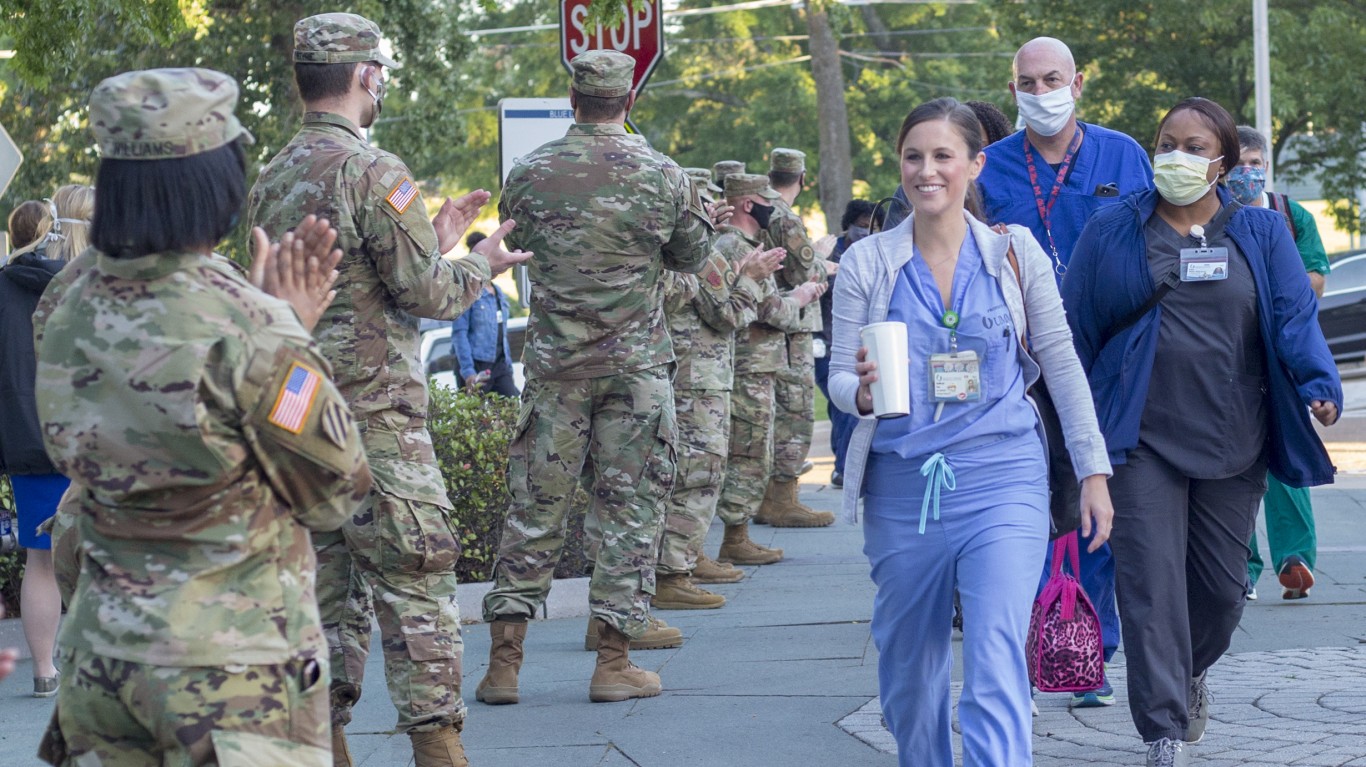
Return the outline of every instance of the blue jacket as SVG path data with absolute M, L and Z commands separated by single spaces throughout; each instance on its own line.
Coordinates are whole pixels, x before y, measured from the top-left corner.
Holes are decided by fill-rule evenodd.
M 483 291 L 477 300 L 464 312 L 452 322 L 452 352 L 458 360 L 460 380 L 463 381 L 477 372 L 474 366 L 475 360 L 486 362 L 496 361 L 498 340 L 500 335 L 499 311 L 503 319 L 501 324 L 505 325 L 510 316 L 508 299 L 498 287 L 494 285 L 494 295 Z M 511 354 L 506 332 L 502 332 L 503 356 L 511 364 Z
M 1061 289 L 1080 360 L 1090 382 L 1100 426 L 1113 464 L 1125 463 L 1127 452 L 1136 446 L 1159 334 L 1162 304 L 1101 347 L 1101 337 L 1120 320 L 1143 305 L 1156 288 L 1149 269 L 1144 226 L 1156 209 L 1158 193 L 1148 190 L 1098 212 L 1082 230 Z M 1317 321 L 1318 305 L 1293 240 L 1279 212 L 1244 206 L 1229 219 L 1225 231 L 1247 258 L 1257 287 L 1259 325 L 1268 363 L 1270 472 L 1287 485 L 1301 487 L 1331 483 L 1335 468 L 1312 426 L 1307 408 L 1312 400 L 1334 401 L 1341 413 L 1343 396 L 1339 375 Z M 1226 205 L 1232 198 L 1221 186 L 1217 194 Z

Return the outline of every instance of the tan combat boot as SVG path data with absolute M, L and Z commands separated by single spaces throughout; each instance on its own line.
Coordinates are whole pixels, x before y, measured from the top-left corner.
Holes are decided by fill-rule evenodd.
M 490 623 L 491 644 L 488 670 L 476 689 L 476 699 L 490 705 L 515 704 L 519 702 L 518 689 L 518 675 L 523 659 L 523 643 L 527 629 L 527 623 L 502 620 L 495 620 Z
M 332 743 L 333 763 L 334 767 L 354 767 L 354 763 L 350 754 L 348 744 L 344 734 L 344 728 L 339 726 L 332 726 Z
M 834 524 L 834 513 L 814 510 L 799 502 L 797 494 L 797 482 L 793 480 L 780 481 L 776 479 L 770 482 L 770 490 L 776 498 L 776 503 L 769 515 L 768 522 L 775 527 L 820 527 Z
M 750 540 L 748 533 L 748 523 L 741 523 L 737 525 L 727 525 L 717 560 L 720 562 L 741 565 L 762 565 L 775 563 L 783 558 L 783 550 L 764 547 Z
M 437 730 L 421 732 L 409 732 L 414 754 L 414 767 L 468 767 L 469 763 L 467 759 L 461 742 L 459 729 L 451 724 Z
M 781 512 L 781 498 L 776 494 L 775 484 L 776 480 L 771 478 L 765 492 L 765 496 L 751 522 L 757 524 L 770 524 L 770 520 Z
M 645 650 L 666 649 L 682 646 L 684 639 L 681 630 L 671 626 L 652 615 L 647 618 L 648 624 L 647 631 L 640 637 L 630 641 L 630 650 Z M 599 645 L 598 620 L 590 616 L 585 637 L 584 649 L 590 651 L 596 651 Z
M 601 619 L 594 619 L 598 624 L 599 642 L 597 664 L 590 682 L 589 697 L 592 702 L 620 702 L 635 698 L 652 697 L 660 694 L 662 687 L 658 674 L 638 668 L 629 661 L 629 637 Z
M 697 583 L 733 583 L 744 579 L 745 572 L 728 564 L 719 563 L 703 554 L 698 556 L 696 567 L 691 574 L 692 582 Z
M 696 586 L 687 573 L 660 575 L 657 580 L 656 592 L 652 600 L 653 607 L 660 609 L 714 609 L 722 607 L 726 601 L 724 596 L 707 591 Z

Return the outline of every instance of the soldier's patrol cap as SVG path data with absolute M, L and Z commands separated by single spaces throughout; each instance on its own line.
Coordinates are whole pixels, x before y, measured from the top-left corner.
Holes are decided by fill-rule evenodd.
M 685 173 L 689 176 L 700 191 L 705 191 L 714 194 L 719 194 L 724 190 L 712 182 L 711 173 L 707 168 L 693 167 L 682 168 Z
M 359 15 L 348 13 L 325 13 L 304 18 L 295 24 L 293 61 L 301 63 L 327 64 L 375 61 L 384 66 L 394 69 L 401 69 L 400 65 L 381 52 L 380 45 L 382 34 L 377 24 Z
M 724 160 L 716 163 L 712 166 L 712 174 L 713 182 L 719 185 L 724 183 L 725 178 L 730 175 L 737 173 L 746 173 L 745 163 L 739 161 L 729 160 Z
M 756 195 L 770 200 L 779 198 L 779 194 L 771 188 L 768 177 L 763 175 L 737 173 L 728 175 L 725 180 L 725 197 L 730 198 L 736 198 L 748 195 Z
M 774 148 L 770 154 L 770 172 L 801 173 L 805 171 L 805 153 L 799 150 L 786 148 Z
M 591 50 L 576 56 L 570 63 L 572 71 L 572 86 L 574 90 L 585 95 L 608 98 L 627 95 L 631 91 L 636 62 L 634 58 L 616 51 L 602 50 Z
M 239 94 L 238 85 L 232 77 L 217 71 L 199 68 L 174 68 L 126 72 L 103 80 L 93 90 L 90 99 L 90 125 L 103 159 L 150 160 L 183 158 L 217 149 L 239 138 L 254 144 L 254 139 L 235 117 L 234 110 Z

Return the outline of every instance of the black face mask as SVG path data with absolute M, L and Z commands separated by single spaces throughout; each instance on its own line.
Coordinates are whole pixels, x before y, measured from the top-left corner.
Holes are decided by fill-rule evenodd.
M 754 203 L 749 214 L 757 221 L 761 228 L 766 230 L 769 226 L 774 209 L 774 206 L 766 205 L 762 205 Z

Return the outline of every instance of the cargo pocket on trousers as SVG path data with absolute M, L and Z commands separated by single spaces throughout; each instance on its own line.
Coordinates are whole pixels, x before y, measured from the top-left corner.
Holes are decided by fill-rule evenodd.
M 215 730 L 210 735 L 217 763 L 221 767 L 332 767 L 332 755 L 328 749 L 298 743 L 249 732 Z
M 668 498 L 676 484 L 678 471 L 677 430 L 673 409 L 664 409 L 660 414 L 656 428 L 656 435 L 652 451 L 645 459 L 641 478 L 637 488 L 637 498 L 640 502 L 649 504 L 657 508 L 662 508 L 662 502 Z
M 678 470 L 674 489 L 697 489 L 720 486 L 724 480 L 725 457 L 711 453 L 692 445 L 684 445 L 679 448 Z
M 410 500 L 390 495 L 379 499 L 376 520 L 380 550 L 380 565 L 385 571 L 408 573 L 447 573 L 453 571 L 460 554 L 460 547 L 447 510 L 434 504 Z
M 737 413 L 733 415 L 731 421 L 729 451 L 731 455 L 750 458 L 764 458 L 767 453 L 766 429 L 761 425 L 749 421 Z

